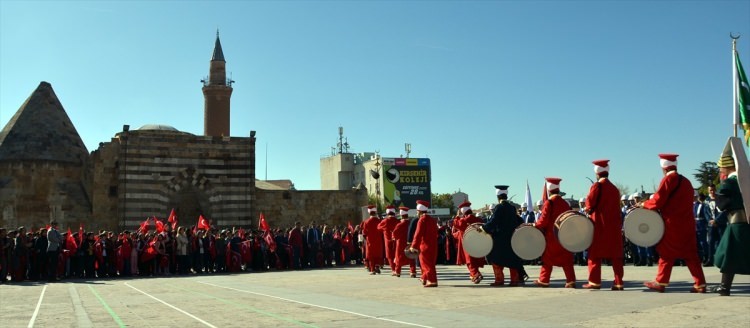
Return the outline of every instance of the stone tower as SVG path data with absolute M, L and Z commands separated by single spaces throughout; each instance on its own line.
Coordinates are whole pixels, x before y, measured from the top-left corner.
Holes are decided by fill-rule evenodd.
M 215 46 L 210 64 L 210 69 L 208 78 L 203 80 L 203 92 L 205 101 L 204 106 L 204 136 L 230 136 L 230 100 L 233 89 L 231 85 L 232 81 L 226 79 L 226 65 L 219 37 L 218 30 L 217 32 Z
M 58 220 L 63 228 L 87 222 L 91 215 L 90 184 L 86 172 L 89 154 L 78 133 L 49 83 L 43 81 L 22 105 L 0 133 L 0 216 L 0 226 L 13 227 L 23 225 L 27 227 L 42 227 L 51 220 Z

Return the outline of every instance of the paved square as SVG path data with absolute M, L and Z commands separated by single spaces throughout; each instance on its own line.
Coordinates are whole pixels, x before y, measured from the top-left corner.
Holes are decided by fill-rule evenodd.
M 675 267 L 670 288 L 662 294 L 645 290 L 640 282 L 654 278 L 656 267 L 625 267 L 626 291 L 620 292 L 609 291 L 612 274 L 610 266 L 603 269 L 604 288 L 598 291 L 563 289 L 563 270 L 555 268 L 551 288 L 522 287 L 490 287 L 492 271 L 488 266 L 482 269 L 485 279 L 480 285 L 471 284 L 465 266 L 438 266 L 440 287 L 423 289 L 415 278 L 393 277 L 385 269 L 382 275 L 370 276 L 361 266 L 315 270 L 198 276 L 85 281 L 79 280 L 49 284 L 0 285 L 0 322 L 3 327 L 202 327 L 295 327 L 548 327 L 552 326 L 679 327 L 748 327 L 750 323 L 750 276 L 737 276 L 732 297 L 720 297 L 715 294 L 690 294 L 691 281 L 687 267 Z M 710 285 L 716 285 L 721 275 L 716 268 L 704 268 Z M 586 282 L 586 267 L 576 266 L 579 286 Z M 539 267 L 529 266 L 527 270 L 532 280 L 538 276 Z

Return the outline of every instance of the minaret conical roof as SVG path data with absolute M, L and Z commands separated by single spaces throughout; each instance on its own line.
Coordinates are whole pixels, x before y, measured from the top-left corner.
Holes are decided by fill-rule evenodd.
M 220 41 L 219 37 L 219 33 L 217 29 L 216 41 L 215 42 L 215 47 L 213 52 L 212 61 L 225 61 Z
M 88 151 L 50 84 L 42 81 L 37 88 L 22 105 L 0 133 L 0 161 L 14 161 L 18 160 L 27 161 L 48 161 L 81 164 L 88 156 Z

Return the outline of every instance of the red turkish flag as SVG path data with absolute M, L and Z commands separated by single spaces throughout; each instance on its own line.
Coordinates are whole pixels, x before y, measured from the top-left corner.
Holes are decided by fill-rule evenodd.
M 196 224 L 196 229 L 203 229 L 207 231 L 210 230 L 210 226 L 208 222 L 204 217 L 203 215 L 200 215 L 198 221 L 197 226 Z
M 160 220 L 155 220 L 156 230 L 159 234 L 160 233 L 165 231 L 164 223 Z
M 66 240 L 66 249 L 70 250 L 74 250 L 77 249 L 77 245 L 75 239 L 72 235 L 72 233 L 70 227 L 68 227 L 68 230 Z
M 83 223 L 79 223 L 79 245 L 81 245 L 83 244 L 84 234 L 84 230 L 82 224 Z
M 176 230 L 176 229 L 178 222 L 177 216 L 175 211 L 174 208 L 173 208 L 170 213 L 168 218 L 168 222 L 171 223 L 172 229 L 172 230 Z
M 277 247 L 274 237 L 271 233 L 270 231 L 266 231 L 263 237 L 267 244 L 271 252 L 275 252 L 275 251 Z
M 350 232 L 350 233 L 354 233 L 355 230 L 351 223 L 351 221 L 348 221 L 348 228 Z
M 252 258 L 252 249 L 250 243 L 250 241 L 242 241 L 240 247 L 241 258 L 243 263 L 247 263 L 251 262 Z
M 139 229 L 142 233 L 146 234 L 149 230 L 149 225 L 150 225 L 149 221 L 152 219 L 148 218 L 146 220 L 142 222 Z
M 264 215 L 261 211 L 260 215 L 259 224 L 259 229 L 263 231 L 267 231 L 271 229 L 265 219 Z

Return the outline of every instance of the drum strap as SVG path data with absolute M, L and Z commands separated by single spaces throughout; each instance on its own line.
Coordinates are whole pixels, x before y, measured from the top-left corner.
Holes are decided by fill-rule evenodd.
M 672 197 L 679 188 L 683 179 L 683 176 L 679 174 L 678 175 L 678 183 L 676 187 L 671 191 L 667 199 L 668 200 L 672 198 Z
M 594 212 L 598 206 L 601 201 L 600 200 L 601 193 L 602 187 L 601 183 L 598 180 L 595 184 L 599 185 L 598 186 L 597 191 L 597 198 L 596 196 L 597 203 L 592 207 L 590 207 L 590 209 L 588 212 L 588 214 L 590 214 Z

